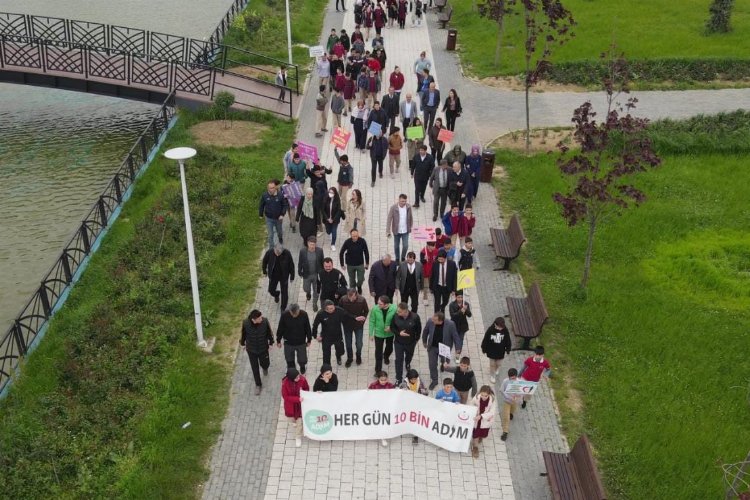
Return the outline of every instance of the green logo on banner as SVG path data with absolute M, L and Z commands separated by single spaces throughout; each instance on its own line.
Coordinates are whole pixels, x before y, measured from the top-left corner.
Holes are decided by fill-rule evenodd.
M 309 410 L 304 417 L 306 426 L 313 434 L 322 435 L 330 431 L 333 426 L 333 418 L 329 413 L 319 410 Z

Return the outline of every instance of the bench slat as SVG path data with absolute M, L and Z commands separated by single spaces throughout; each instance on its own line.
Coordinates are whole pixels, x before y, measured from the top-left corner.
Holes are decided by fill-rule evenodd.
M 595 462 L 587 436 L 582 435 L 577 441 L 569 454 L 543 451 L 543 458 L 547 472 L 547 476 L 553 498 L 557 500 L 606 500 L 606 494 L 603 487 L 600 475 Z

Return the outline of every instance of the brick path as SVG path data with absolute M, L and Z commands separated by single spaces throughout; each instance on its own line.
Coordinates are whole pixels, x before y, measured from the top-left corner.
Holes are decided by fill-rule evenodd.
M 211 460 L 211 475 L 204 489 L 204 498 L 347 498 L 490 498 L 545 499 L 550 495 L 543 473 L 542 450 L 567 451 L 567 446 L 558 426 L 550 387 L 544 382 L 531 404 L 513 421 L 508 442 L 501 442 L 499 426 L 492 431 L 478 461 L 467 454 L 451 454 L 423 442 L 414 447 L 409 436 L 391 440 L 389 448 L 384 448 L 376 441 L 338 442 L 316 442 L 305 440 L 301 448 L 295 448 L 293 431 L 282 414 L 279 382 L 286 369 L 281 351 L 273 349 L 270 375 L 265 378 L 262 396 L 252 396 L 253 385 L 248 360 L 240 350 L 233 378 L 230 410 Z M 426 50 L 433 62 L 434 76 L 444 96 L 451 87 L 458 90 L 465 111 L 458 121 L 455 142 L 468 150 L 471 144 L 484 144 L 502 133 L 524 127 L 523 94 L 492 89 L 462 78 L 455 55 L 444 50 L 446 31 L 437 29 L 435 13 L 429 12 L 426 27 L 383 30 L 388 58 L 386 76 L 397 63 L 407 76 L 405 90 L 413 90 L 417 82 L 409 69 L 420 51 Z M 483 265 L 476 290 L 471 291 L 469 299 L 474 312 L 464 351 L 471 357 L 481 385 L 490 381 L 486 363 L 477 346 L 485 329 L 494 317 L 506 315 L 505 296 L 523 296 L 524 287 L 519 274 L 491 271 L 495 260 L 489 245 L 489 228 L 504 224 L 493 188 L 483 184 L 474 205 L 479 221 L 473 235 Z M 412 203 L 413 184 L 408 175 L 405 148 L 402 159 L 403 168 L 395 180 L 386 175 L 371 189 L 369 179 L 370 159 L 351 148 L 348 154 L 355 169 L 355 186 L 362 191 L 367 208 L 367 239 L 373 259 L 392 250 L 392 240 L 386 239 L 384 225 L 387 209 L 402 191 Z M 677 117 L 735 109 L 742 102 L 749 102 L 750 91 L 744 90 L 637 93 L 643 110 L 649 117 Z M 573 108 L 589 98 L 597 104 L 601 96 L 595 93 L 545 93 L 532 95 L 532 126 L 567 125 Z M 333 366 L 339 377 L 341 390 L 365 388 L 370 383 L 374 359 L 372 344 L 367 342 L 363 350 L 364 365 L 347 368 Z M 328 144 L 329 134 L 322 140 L 314 139 L 314 90 L 303 101 L 298 138 L 320 145 L 324 165 L 334 166 L 332 147 Z M 353 12 L 336 13 L 331 2 L 325 20 L 321 43 L 333 26 L 353 31 Z M 280 311 L 265 290 L 268 281 L 261 280 L 255 306 L 264 312 L 275 329 Z M 311 345 L 308 379 L 312 385 L 321 361 L 320 347 Z M 414 212 L 416 225 L 431 223 L 431 193 L 428 188 L 428 203 Z M 312 315 L 312 309 L 305 302 L 299 278 L 290 287 L 291 302 L 298 301 Z M 296 260 L 301 241 L 297 234 L 290 234 L 285 223 L 285 242 Z M 425 352 L 418 347 L 413 364 L 424 377 L 428 372 Z M 501 368 L 520 367 L 525 353 L 513 352 Z M 424 322 L 431 313 L 432 307 L 420 306 L 419 313 Z M 328 236 L 319 239 L 327 255 L 331 255 Z M 339 246 L 347 237 L 339 230 Z M 422 248 L 411 242 L 411 249 L 418 252 Z M 289 471 L 295 469 L 295 477 L 289 481 Z

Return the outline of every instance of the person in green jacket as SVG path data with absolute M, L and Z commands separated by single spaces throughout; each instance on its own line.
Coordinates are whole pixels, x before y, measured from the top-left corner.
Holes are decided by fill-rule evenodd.
M 383 295 L 378 299 L 377 306 L 370 311 L 369 320 L 369 335 L 371 340 L 375 341 L 375 378 L 382 369 L 383 360 L 387 366 L 390 362 L 390 356 L 393 351 L 393 343 L 394 335 L 390 330 L 390 324 L 397 311 L 397 306 L 391 303 L 390 299 L 387 295 Z

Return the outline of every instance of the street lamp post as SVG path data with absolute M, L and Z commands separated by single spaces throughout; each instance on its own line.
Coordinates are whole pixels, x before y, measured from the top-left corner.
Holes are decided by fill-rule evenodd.
M 286 28 L 287 32 L 288 54 L 288 62 L 291 66 L 293 64 L 292 51 L 291 34 L 290 15 L 289 0 L 285 0 L 286 14 Z
M 196 155 L 196 149 L 185 147 L 179 147 L 168 150 L 163 154 L 166 158 L 178 161 L 180 172 L 184 213 L 188 251 L 189 264 L 194 312 L 194 317 L 197 336 L 197 347 L 204 349 L 210 348 L 204 337 L 203 332 L 196 262 L 194 252 L 192 232 L 187 189 L 184 164 L 186 160 Z

